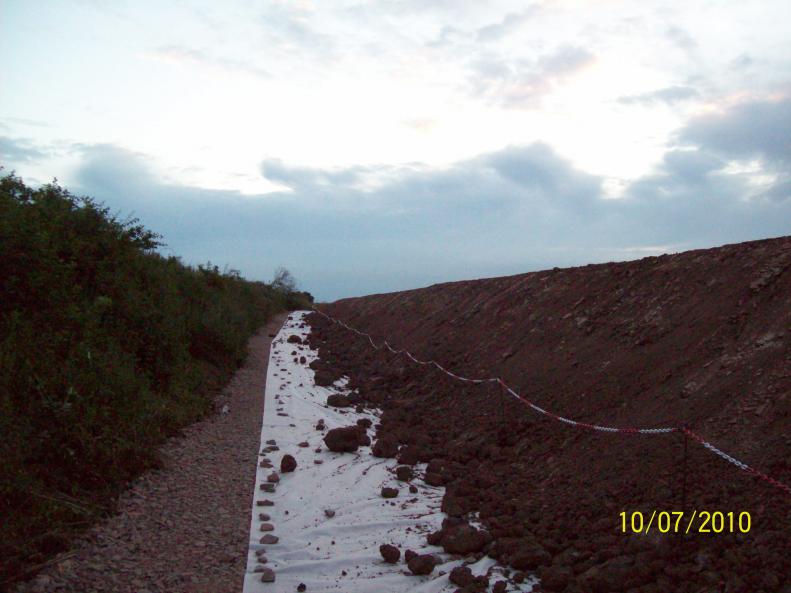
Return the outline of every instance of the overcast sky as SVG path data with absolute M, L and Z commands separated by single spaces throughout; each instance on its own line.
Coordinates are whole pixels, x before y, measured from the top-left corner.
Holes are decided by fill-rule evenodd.
M 34 186 L 56 177 L 68 190 L 100 199 L 124 217 L 131 213 L 165 237 L 168 252 L 192 264 L 210 260 L 256 279 L 270 279 L 278 264 L 289 268 L 303 287 L 323 299 L 416 287 L 440 281 L 501 275 L 545 268 L 624 259 L 791 233 L 791 4 L 788 0 L 747 2 L 620 0 L 526 2 L 446 0 L 316 1 L 217 1 L 0 0 L 0 164 Z

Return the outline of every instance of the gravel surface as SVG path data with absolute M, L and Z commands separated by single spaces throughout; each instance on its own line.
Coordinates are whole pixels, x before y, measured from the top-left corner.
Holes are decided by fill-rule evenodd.
M 248 358 L 216 402 L 219 411 L 227 404 L 227 413 L 220 412 L 185 429 L 183 438 L 171 440 L 163 447 L 164 469 L 145 473 L 119 499 L 118 513 L 90 530 L 36 578 L 18 588 L 18 593 L 46 592 L 183 593 L 228 593 L 241 591 L 247 558 L 250 516 L 263 410 L 265 385 L 271 339 L 268 334 L 277 332 L 285 318 L 285 314 L 276 317 L 250 341 Z

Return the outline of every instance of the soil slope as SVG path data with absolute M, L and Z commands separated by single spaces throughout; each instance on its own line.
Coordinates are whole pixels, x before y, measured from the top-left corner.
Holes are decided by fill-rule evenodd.
M 791 485 L 791 236 L 627 262 L 551 270 L 502 278 L 440 284 L 423 289 L 344 300 L 322 307 L 327 313 L 383 341 L 470 377 L 498 376 L 541 407 L 583 422 L 622 427 L 686 426 L 739 459 Z M 685 463 L 683 434 L 638 435 L 591 432 L 555 422 L 502 395 L 498 387 L 462 384 L 395 354 L 373 351 L 368 341 L 313 314 L 313 343 L 337 373 L 348 373 L 363 396 L 386 407 L 381 434 L 394 436 L 420 459 L 432 460 L 448 487 L 444 505 L 449 514 L 478 513 L 495 538 L 489 553 L 517 568 L 539 572 L 546 591 L 788 591 L 791 506 L 786 493 L 740 470 L 690 440 Z M 619 512 L 680 510 L 684 503 L 686 511 L 751 512 L 753 525 L 749 534 L 708 534 L 668 535 L 623 535 Z

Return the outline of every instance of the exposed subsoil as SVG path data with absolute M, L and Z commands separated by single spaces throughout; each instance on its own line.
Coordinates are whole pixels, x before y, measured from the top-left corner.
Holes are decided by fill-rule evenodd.
M 286 317 L 282 314 L 272 319 L 269 324 L 250 340 L 248 358 L 216 402 L 219 413 L 185 429 L 183 437 L 169 441 L 163 448 L 164 469 L 148 472 L 135 481 L 119 501 L 117 514 L 93 528 L 30 582 L 19 586 L 18 593 L 47 592 L 89 593 L 94 592 L 133 593 L 238 593 L 241 589 L 248 553 L 250 515 L 259 445 L 270 342 Z M 228 413 L 220 412 L 226 404 Z
M 544 271 L 503 278 L 441 284 L 424 289 L 344 300 L 323 307 L 327 313 L 392 345 L 471 377 L 498 376 L 543 408 L 584 422 L 623 427 L 686 426 L 737 458 L 791 485 L 791 238 L 787 237 L 627 262 Z M 791 592 L 791 502 L 788 495 L 721 459 L 690 440 L 685 463 L 683 434 L 641 435 L 592 432 L 558 423 L 504 397 L 497 386 L 464 384 L 398 355 L 374 350 L 367 341 L 313 313 L 311 341 L 329 372 L 346 375 L 364 398 L 385 409 L 379 436 L 396 439 L 403 462 L 433 461 L 432 470 L 447 487 L 442 509 L 454 517 L 477 511 L 494 539 L 486 550 L 501 562 L 540 575 L 544 592 Z M 750 512 L 753 521 L 748 534 L 698 533 L 699 521 L 688 534 L 622 534 L 620 512 L 680 511 L 684 503 L 688 519 L 693 511 Z

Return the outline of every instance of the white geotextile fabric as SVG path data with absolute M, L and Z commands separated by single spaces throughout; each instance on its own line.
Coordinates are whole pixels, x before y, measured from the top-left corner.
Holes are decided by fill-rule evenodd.
M 452 592 L 458 587 L 449 582 L 447 574 L 464 559 L 453 560 L 438 547 L 426 545 L 425 534 L 439 529 L 445 515 L 439 510 L 445 489 L 428 486 L 418 478 L 412 481 L 419 489 L 418 494 L 410 494 L 406 483 L 397 481 L 393 473 L 397 461 L 372 457 L 369 447 L 361 447 L 357 453 L 334 453 L 327 450 L 322 439 L 325 434 L 315 429 L 318 420 L 323 418 L 328 429 L 355 424 L 357 419 L 367 417 L 376 425 L 379 412 L 356 413 L 350 408 L 342 410 L 326 406 L 327 395 L 348 392 L 342 380 L 332 389 L 314 385 L 314 372 L 307 367 L 317 354 L 306 346 L 286 342 L 290 335 L 306 336 L 310 329 L 299 327 L 306 312 L 297 312 L 290 315 L 272 344 L 266 386 L 266 400 L 261 437 L 262 449 L 267 440 L 274 439 L 281 450 L 268 454 L 275 469 L 257 468 L 247 568 L 244 583 L 244 593 L 294 592 L 302 582 L 307 592 L 394 593 L 411 591 L 429 593 Z M 428 576 L 412 576 L 402 558 L 407 548 L 419 553 L 434 553 L 446 560 Z M 279 471 L 281 457 L 287 453 L 293 455 L 298 463 L 296 472 L 281 474 L 275 493 L 262 492 L 258 487 L 272 471 Z M 259 573 L 252 572 L 258 564 L 255 552 L 262 547 L 266 549 L 267 565 L 277 573 L 275 583 L 262 583 Z M 261 545 L 260 512 L 268 514 L 279 542 L 274 545 Z M 401 560 L 395 565 L 384 563 L 378 547 L 385 542 L 401 548 Z M 486 557 L 469 566 L 474 574 L 483 574 L 497 563 Z M 392 486 L 399 489 L 398 498 L 387 500 L 380 496 L 381 486 Z M 270 507 L 257 507 L 254 502 L 266 498 L 276 503 Z M 335 517 L 325 517 L 325 509 L 335 510 Z M 529 592 L 532 586 L 526 582 L 520 590 Z M 311 444 L 306 449 L 297 445 L 304 440 Z M 301 356 L 307 358 L 305 363 L 294 362 Z

